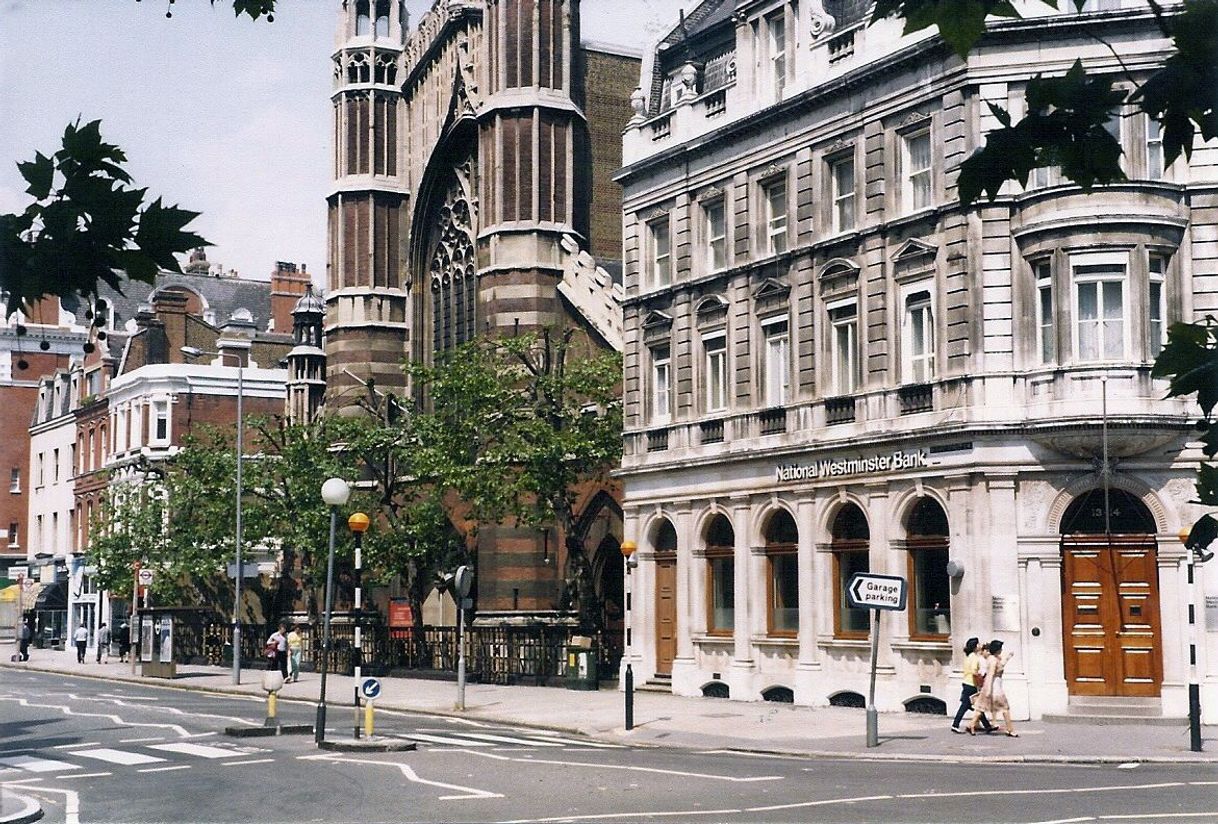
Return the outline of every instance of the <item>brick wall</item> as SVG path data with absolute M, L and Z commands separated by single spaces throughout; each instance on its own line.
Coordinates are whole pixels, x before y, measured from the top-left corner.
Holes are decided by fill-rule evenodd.
M 630 96 L 638 81 L 640 59 L 585 49 L 585 89 L 591 161 L 590 252 L 599 261 L 620 261 L 622 256 L 622 188 L 610 178 L 621 165 L 622 131 L 632 115 Z

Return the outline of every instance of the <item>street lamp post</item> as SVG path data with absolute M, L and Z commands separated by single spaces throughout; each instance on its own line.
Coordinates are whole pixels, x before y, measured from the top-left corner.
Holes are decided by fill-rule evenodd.
M 368 515 L 362 512 L 357 512 L 348 517 L 347 524 L 354 536 L 354 643 L 355 649 L 354 674 L 357 686 L 361 680 L 363 659 L 362 650 L 362 540 L 364 532 L 368 529 L 370 522 Z
M 322 500 L 331 508 L 326 584 L 324 598 L 324 615 L 322 651 L 323 661 L 319 699 L 316 711 L 315 728 L 315 742 L 320 745 L 325 739 L 327 673 L 332 663 L 330 659 L 333 576 L 335 549 L 335 538 L 338 507 L 345 505 L 350 497 L 350 486 L 342 478 L 329 478 L 321 487 Z
M 633 711 L 634 691 L 633 674 L 631 662 L 632 632 L 632 569 L 637 567 L 637 561 L 634 556 L 637 546 L 635 542 L 627 540 L 622 543 L 620 549 L 624 558 L 625 578 L 624 586 L 625 604 L 625 650 L 626 666 L 624 674 L 625 728 L 628 732 L 634 727 Z
M 242 509 L 243 487 L 243 406 L 244 390 L 243 379 L 244 365 L 239 354 L 231 352 L 216 352 L 204 351 L 197 347 L 184 346 L 179 349 L 183 354 L 192 359 L 207 355 L 221 357 L 231 356 L 237 360 L 237 382 L 236 481 L 235 506 L 236 512 L 235 535 L 235 554 L 236 558 L 235 595 L 233 611 L 232 646 L 233 653 L 232 674 L 232 683 L 238 686 L 241 682 L 241 632 L 240 611 L 244 570 L 242 557 L 243 541 L 243 516 Z

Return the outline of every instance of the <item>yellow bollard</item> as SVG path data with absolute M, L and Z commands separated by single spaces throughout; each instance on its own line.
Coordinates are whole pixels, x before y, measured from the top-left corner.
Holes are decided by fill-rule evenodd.
M 373 718 L 373 703 L 369 701 L 365 702 L 364 727 L 364 732 L 366 737 L 371 737 L 373 734 L 374 723 Z
M 268 692 L 267 716 L 265 722 L 265 726 L 276 726 L 277 722 L 277 692 Z

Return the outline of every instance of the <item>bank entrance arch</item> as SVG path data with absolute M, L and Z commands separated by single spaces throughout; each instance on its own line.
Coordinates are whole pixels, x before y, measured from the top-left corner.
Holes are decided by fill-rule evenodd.
M 1158 697 L 1162 681 L 1162 659 L 1155 522 L 1145 504 L 1129 492 L 1118 489 L 1096 489 L 1082 494 L 1069 505 L 1062 520 L 1062 599 L 1065 671 L 1070 695 Z

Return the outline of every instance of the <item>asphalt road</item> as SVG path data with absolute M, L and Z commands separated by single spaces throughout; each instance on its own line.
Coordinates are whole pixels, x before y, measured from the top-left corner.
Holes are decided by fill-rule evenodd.
M 1218 770 L 1194 765 L 1138 765 L 1101 767 L 809 759 L 612 745 L 563 734 L 424 715 L 377 713 L 377 732 L 415 738 L 418 751 L 395 753 L 334 753 L 317 751 L 310 735 L 254 739 L 225 737 L 225 726 L 261 722 L 265 702 L 207 693 L 47 674 L 6 671 L 0 684 L 0 783 L 42 801 L 48 822 L 291 822 L 558 822 L 562 821 L 933 822 L 1218 822 Z M 351 737 L 355 716 L 348 700 L 330 709 L 328 738 Z M 282 702 L 279 715 L 285 723 L 311 723 L 314 706 Z M 562 700 L 563 691 L 538 688 L 538 700 Z

